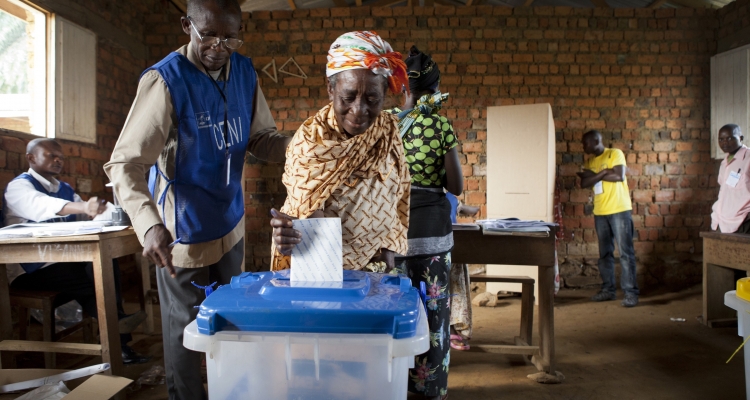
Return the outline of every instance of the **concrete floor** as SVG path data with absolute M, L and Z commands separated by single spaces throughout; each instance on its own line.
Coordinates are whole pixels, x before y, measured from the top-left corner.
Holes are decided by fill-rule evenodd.
M 587 300 L 595 290 L 562 290 L 557 298 L 555 310 L 557 369 L 567 377 L 561 385 L 542 385 L 525 378 L 537 370 L 520 356 L 453 351 L 451 355 L 449 390 L 451 400 L 501 399 L 744 399 L 744 360 L 741 351 L 728 365 L 724 363 L 741 342 L 734 328 L 709 329 L 699 324 L 695 318 L 701 314 L 701 287 L 674 293 L 653 293 L 642 297 L 640 306 L 625 310 L 618 302 L 591 303 Z M 520 298 L 500 299 L 496 308 L 474 308 L 475 333 L 471 343 L 510 342 L 517 333 L 520 313 Z M 126 367 L 126 376 L 135 380 L 152 365 L 163 365 L 161 335 L 146 336 L 136 333 L 133 348 L 154 358 L 148 364 Z M 129 392 L 128 399 L 147 400 L 167 398 L 165 385 L 145 386 Z M 60 355 L 59 368 L 93 364 L 96 359 Z M 41 357 L 28 357 L 21 360 L 22 367 L 30 367 L 42 362 Z M 686 318 L 686 322 L 671 322 L 670 317 Z M 133 303 L 127 303 L 126 307 L 130 312 L 138 307 Z M 126 296 L 126 300 L 134 301 L 134 296 Z

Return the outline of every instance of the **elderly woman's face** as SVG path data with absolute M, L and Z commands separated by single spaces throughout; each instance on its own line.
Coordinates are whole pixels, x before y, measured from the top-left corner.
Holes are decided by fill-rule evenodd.
M 354 136 L 364 133 L 374 122 L 382 110 L 385 97 L 386 86 L 383 77 L 375 74 L 367 69 L 348 70 L 338 73 L 336 79 L 336 86 L 332 87 L 329 81 L 328 88 L 329 99 L 333 102 L 334 111 L 338 124 L 350 135 Z

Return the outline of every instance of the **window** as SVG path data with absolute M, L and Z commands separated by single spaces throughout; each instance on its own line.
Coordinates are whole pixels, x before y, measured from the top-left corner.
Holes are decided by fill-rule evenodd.
M 54 14 L 42 11 L 21 0 L 0 0 L 0 128 L 46 137 L 54 137 L 96 144 L 96 34 Z
M 23 3 L 13 0 L 0 0 L 0 127 L 46 137 L 47 113 L 47 15 Z

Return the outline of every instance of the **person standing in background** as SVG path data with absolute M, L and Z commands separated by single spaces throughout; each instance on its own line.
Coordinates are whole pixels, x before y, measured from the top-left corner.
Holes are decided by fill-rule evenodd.
M 711 220 L 711 229 L 727 233 L 741 233 L 746 234 L 750 233 L 750 221 L 748 217 L 750 213 L 750 155 L 748 149 L 742 142 L 744 138 L 739 126 L 734 124 L 728 124 L 719 129 L 718 136 L 718 144 L 726 155 L 720 166 L 718 177 L 720 189 L 717 200 L 712 207 Z
M 440 72 L 437 64 L 427 55 L 412 46 L 406 61 L 409 79 L 409 87 L 405 94 L 403 109 L 396 108 L 390 111 L 398 115 L 400 132 L 411 178 L 411 195 L 408 236 L 408 253 L 396 258 L 397 269 L 411 278 L 413 284 L 417 289 L 423 281 L 427 288 L 427 309 L 431 340 L 431 346 L 427 353 L 416 357 L 415 368 L 410 370 L 409 391 L 421 394 L 427 399 L 441 399 L 447 397 L 448 375 L 450 356 L 450 288 L 451 252 L 453 244 L 450 204 L 444 193 L 444 189 L 457 196 L 462 193 L 463 179 L 457 149 L 458 144 L 450 121 L 438 113 L 448 96 L 439 92 Z
M 471 288 L 468 264 L 452 264 L 450 273 L 451 289 L 450 343 L 452 349 L 462 351 L 471 349 L 467 341 L 471 338 L 472 328 Z M 451 205 L 451 220 L 454 225 L 457 221 L 457 215 L 468 216 L 475 216 L 479 211 L 479 207 L 463 205 L 453 193 L 447 192 L 446 196 Z
M 626 177 L 626 161 L 623 152 L 618 149 L 604 147 L 600 131 L 592 130 L 583 135 L 582 142 L 585 153 L 593 156 L 586 161 L 583 172 L 576 173 L 581 179 L 581 188 L 592 188 L 594 193 L 594 206 L 595 226 L 598 237 L 599 255 L 598 267 L 603 283 L 600 291 L 590 299 L 596 302 L 614 300 L 616 295 L 614 264 L 614 251 L 616 242 L 620 253 L 621 277 L 621 288 L 626 293 L 621 304 L 625 307 L 635 307 L 638 303 L 639 291 L 636 278 L 636 263 L 633 244 L 634 228 L 632 218 L 632 206 Z

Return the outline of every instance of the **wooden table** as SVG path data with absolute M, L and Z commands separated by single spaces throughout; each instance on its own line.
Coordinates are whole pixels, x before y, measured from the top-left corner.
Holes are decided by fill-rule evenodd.
M 736 289 L 735 270 L 750 271 L 750 235 L 710 231 L 699 233 L 703 240 L 703 307 L 702 322 L 709 327 L 715 327 L 731 325 L 736 325 L 736 311 L 724 305 L 724 293 Z
M 0 241 L 0 341 L 5 341 L 4 350 L 25 350 L 32 345 L 46 347 L 54 351 L 83 354 L 101 355 L 103 362 L 112 364 L 108 374 L 121 375 L 123 369 L 118 328 L 118 320 L 112 259 L 134 254 L 140 269 L 144 289 L 150 287 L 148 262 L 141 256 L 142 248 L 132 227 L 122 231 L 107 233 L 78 236 L 39 238 L 6 239 Z M 22 341 L 12 341 L 12 332 L 11 312 L 5 263 L 22 263 L 24 262 L 93 262 L 93 266 L 100 337 L 101 345 L 66 343 L 59 343 L 60 349 L 54 349 L 57 343 L 47 344 L 30 341 L 26 347 Z M 153 314 L 150 300 L 146 296 L 144 308 L 147 314 L 144 331 L 149 334 L 153 329 Z
M 554 301 L 555 227 L 549 237 L 494 235 L 485 235 L 480 231 L 473 231 L 457 230 L 453 232 L 454 238 L 454 249 L 452 253 L 452 263 L 471 264 L 496 264 L 536 266 L 538 270 L 538 330 L 540 338 L 539 351 L 530 359 L 539 370 L 552 375 L 556 373 L 554 341 Z

